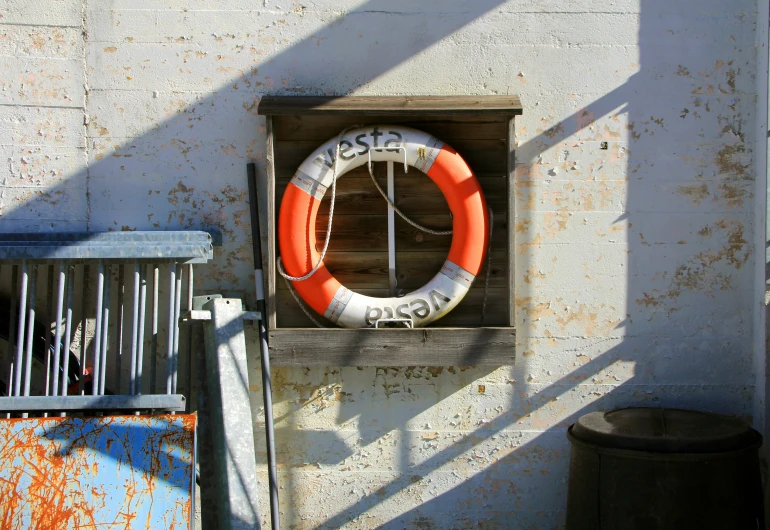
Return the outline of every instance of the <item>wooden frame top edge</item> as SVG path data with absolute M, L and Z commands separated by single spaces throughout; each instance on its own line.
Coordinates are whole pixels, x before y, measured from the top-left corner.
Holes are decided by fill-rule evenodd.
M 481 115 L 514 116 L 524 113 L 518 96 L 341 96 L 280 96 L 264 95 L 259 102 L 257 110 L 259 115 L 354 115 L 377 116 L 400 115 Z

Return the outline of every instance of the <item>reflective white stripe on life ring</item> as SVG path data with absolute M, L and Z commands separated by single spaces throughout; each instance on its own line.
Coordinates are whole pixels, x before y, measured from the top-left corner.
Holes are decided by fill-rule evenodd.
M 440 272 L 424 286 L 402 297 L 378 298 L 361 295 L 341 286 L 324 315 L 328 319 L 344 327 L 361 327 L 362 322 L 371 327 L 379 318 L 398 318 L 411 319 L 417 328 L 439 318 L 449 312 L 460 302 L 467 292 L 474 277 L 451 262 L 447 261 Z M 461 275 L 446 273 L 460 269 Z
M 406 163 L 425 173 L 429 171 L 444 143 L 424 131 L 398 126 L 375 126 L 356 129 L 345 134 L 340 142 L 340 158 L 337 164 L 337 178 L 354 168 L 367 163 L 370 150 L 372 162 L 389 161 L 403 164 L 405 152 L 401 149 L 386 150 L 383 148 L 392 147 L 406 148 Z M 291 182 L 315 197 L 321 199 L 331 185 L 333 170 L 333 163 L 336 151 L 336 138 L 316 149 L 301 165 Z

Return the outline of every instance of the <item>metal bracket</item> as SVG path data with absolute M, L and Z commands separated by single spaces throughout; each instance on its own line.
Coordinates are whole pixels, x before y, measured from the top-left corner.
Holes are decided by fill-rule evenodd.
M 414 323 L 412 317 L 408 318 L 382 318 L 375 321 L 375 328 L 379 330 L 379 323 L 389 323 L 404 324 L 406 328 L 414 328 Z
M 373 150 L 382 151 L 386 150 L 391 151 L 403 151 L 404 155 L 404 172 L 408 174 L 408 169 L 406 148 L 403 146 L 396 147 L 373 147 L 369 149 L 368 154 L 368 168 L 370 172 L 372 169 L 372 161 L 371 154 Z
M 203 322 L 212 320 L 211 312 L 207 310 L 202 309 L 204 305 L 211 300 L 224 298 L 221 294 L 212 294 L 210 295 L 194 296 L 192 305 L 193 309 L 180 316 L 180 323 L 185 323 L 189 324 L 199 321 Z M 242 319 L 246 321 L 257 321 L 262 319 L 261 313 L 257 311 L 243 311 L 242 315 Z

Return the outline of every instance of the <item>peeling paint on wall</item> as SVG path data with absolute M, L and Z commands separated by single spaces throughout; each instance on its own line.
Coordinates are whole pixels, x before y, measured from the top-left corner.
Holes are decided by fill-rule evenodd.
M 600 6 L 586 0 L 498 1 L 393 4 L 325 0 L 252 3 L 230 0 L 215 7 L 197 0 L 160 6 L 147 0 L 86 3 L 65 0 L 41 7 L 38 2 L 12 2 L 0 8 L 0 87 L 7 103 L 0 107 L 0 152 L 6 165 L 0 181 L 0 222 L 3 230 L 131 230 L 217 227 L 225 242 L 212 265 L 196 271 L 196 291 L 242 293 L 250 304 L 253 283 L 245 163 L 265 164 L 265 124 L 255 111 L 262 94 L 519 94 L 525 114 L 516 120 L 515 217 L 508 222 L 516 237 L 517 366 L 496 369 L 441 367 L 279 369 L 274 376 L 283 521 L 285 528 L 554 528 L 563 524 L 568 451 L 565 429 L 576 417 L 593 410 L 632 405 L 696 407 L 750 419 L 754 394 L 750 339 L 754 140 L 756 99 L 755 2 L 623 0 Z M 251 336 L 251 382 L 258 454 L 264 467 L 260 387 L 255 338 Z M 261 467 L 262 495 L 267 499 L 265 470 Z

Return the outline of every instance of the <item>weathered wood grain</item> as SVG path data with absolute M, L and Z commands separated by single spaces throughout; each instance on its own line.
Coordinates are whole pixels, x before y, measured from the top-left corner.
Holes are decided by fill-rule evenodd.
M 439 328 L 393 329 L 311 329 L 295 328 L 272 330 L 267 333 L 272 366 L 457 366 L 480 365 L 514 365 L 516 334 L 513 328 L 486 327 L 482 328 Z
M 449 211 L 446 201 L 440 190 L 430 178 L 415 170 L 404 175 L 402 167 L 394 168 L 395 178 L 395 204 L 409 216 L 432 214 L 447 215 Z M 372 182 L 367 170 L 363 168 L 357 168 L 339 179 L 337 185 L 335 211 L 339 214 L 387 213 L 387 204 Z M 498 214 L 506 214 L 508 203 L 507 180 L 503 174 L 495 177 L 478 178 L 488 204 Z M 279 206 L 290 178 L 278 178 L 276 185 L 276 201 Z M 328 212 L 332 191 L 327 191 L 318 213 L 324 214 Z M 375 176 L 382 189 L 386 189 L 386 180 L 381 171 L 376 171 Z M 375 164 L 375 168 L 379 170 L 379 166 L 385 167 L 385 164 Z
M 267 276 L 267 291 L 266 296 L 267 326 L 269 330 L 277 327 L 276 308 L 276 267 L 277 253 L 275 229 L 276 209 L 275 193 L 276 185 L 273 121 L 272 117 L 266 116 L 266 133 L 267 137 L 266 148 L 267 163 L 266 167 L 267 177 L 267 217 L 270 221 L 266 227 L 267 233 L 267 261 L 265 269 Z
M 330 272 L 345 286 L 352 289 L 375 288 L 383 288 L 388 286 L 388 251 L 347 251 L 343 252 L 327 253 L 325 263 Z M 439 272 L 446 258 L 446 253 L 430 252 L 397 251 L 396 258 L 397 279 L 399 288 L 411 291 L 427 283 L 433 276 Z M 490 287 L 504 287 L 508 286 L 507 269 L 507 253 L 503 250 L 492 251 Z M 483 268 L 476 281 L 481 282 L 484 274 Z
M 508 212 L 513 208 L 512 196 L 513 119 L 517 111 L 488 112 L 496 103 L 489 101 L 485 111 L 479 111 L 472 99 L 453 102 L 455 111 L 420 112 L 394 100 L 375 109 L 360 110 L 372 102 L 357 98 L 273 101 L 263 99 L 261 110 L 274 115 L 270 132 L 273 155 L 273 207 L 270 213 L 274 225 L 285 187 L 306 156 L 347 127 L 356 124 L 399 124 L 421 129 L 448 143 L 463 156 L 475 173 L 495 214 L 490 283 L 486 299 L 487 319 L 481 323 L 485 268 L 459 306 L 425 330 L 375 330 L 386 335 L 370 335 L 371 330 L 343 330 L 327 322 L 331 329 L 317 329 L 305 316 L 280 277 L 273 276 L 275 326 L 271 327 L 271 356 L 276 365 L 351 365 L 455 364 L 474 358 L 473 364 L 512 364 L 516 333 L 510 328 L 512 309 L 512 258 Z M 387 260 L 386 203 L 372 184 L 365 166 L 350 171 L 338 184 L 334 224 L 327 266 L 344 285 L 364 295 L 389 297 Z M 402 293 L 419 288 L 434 276 L 446 258 L 452 237 L 425 234 L 396 218 L 397 272 Z M 396 164 L 396 205 L 417 222 L 440 230 L 452 227 L 448 207 L 438 187 L 426 176 L 412 168 L 407 174 Z M 325 238 L 329 193 L 320 206 L 315 235 L 320 246 Z M 381 185 L 385 187 L 385 164 L 374 164 L 375 175 Z M 477 337 L 482 358 L 469 353 Z M 506 327 L 490 336 L 482 332 L 497 326 Z M 416 338 L 425 331 L 432 337 L 427 342 Z M 392 335 L 405 331 L 416 335 Z
M 263 96 L 258 105 L 258 113 L 262 115 L 348 115 L 371 116 L 404 115 L 418 116 L 435 115 L 520 115 L 523 110 L 518 96 Z
M 486 174 L 505 175 L 507 170 L 506 149 L 506 143 L 505 139 L 497 140 L 485 140 L 468 139 L 454 141 L 452 146 L 464 159 L 475 174 Z M 274 147 L 276 158 L 276 177 L 281 178 L 289 178 L 294 174 L 301 163 L 316 149 L 322 144 L 312 141 L 299 141 L 283 140 L 275 142 Z
M 276 122 L 275 140 L 313 141 L 320 144 L 338 136 L 339 132 L 351 126 L 384 125 L 398 125 L 418 128 L 452 145 L 452 140 L 473 139 L 481 140 L 490 139 L 504 140 L 507 136 L 507 125 L 509 116 L 502 115 L 470 116 L 435 116 L 421 117 L 415 126 L 415 116 L 381 116 L 373 117 L 351 116 L 283 116 Z
M 515 300 L 515 238 L 516 232 L 514 228 L 515 210 L 515 204 L 516 200 L 515 191 L 515 118 L 512 117 L 508 124 L 508 131 L 506 147 L 507 175 L 507 217 L 510 221 L 507 232 L 507 249 L 508 261 L 507 265 L 508 287 L 511 301 Z M 508 305 L 508 325 L 515 328 L 515 305 L 512 301 Z
M 479 281 L 468 293 L 456 308 L 437 321 L 430 325 L 431 328 L 454 327 L 507 326 L 509 301 L 506 288 L 490 288 L 487 294 L 486 317 L 482 323 L 481 315 L 484 296 L 483 282 Z M 278 285 L 277 298 L 278 308 L 277 312 L 278 322 L 278 328 L 295 327 L 306 328 L 315 326 L 307 317 L 286 288 L 284 280 L 280 277 Z M 390 297 L 389 289 L 355 289 L 358 293 L 369 296 L 378 297 Z M 335 324 L 328 322 L 322 317 L 315 315 L 324 325 L 334 328 Z
M 387 232 L 386 217 L 385 213 L 352 215 L 339 215 L 335 211 L 332 229 L 332 235 L 329 246 L 329 252 L 352 251 L 387 251 Z M 396 217 L 395 230 L 396 252 L 437 252 L 446 254 L 450 248 L 452 237 L 430 234 L 415 228 L 399 217 Z M 505 250 L 507 243 L 507 220 L 505 214 L 495 213 L 492 235 L 492 248 L 496 250 Z M 432 214 L 408 215 L 412 220 L 438 230 L 452 229 L 452 223 L 448 213 L 440 217 Z M 319 215 L 316 224 L 317 250 L 321 250 L 326 237 L 328 215 Z

